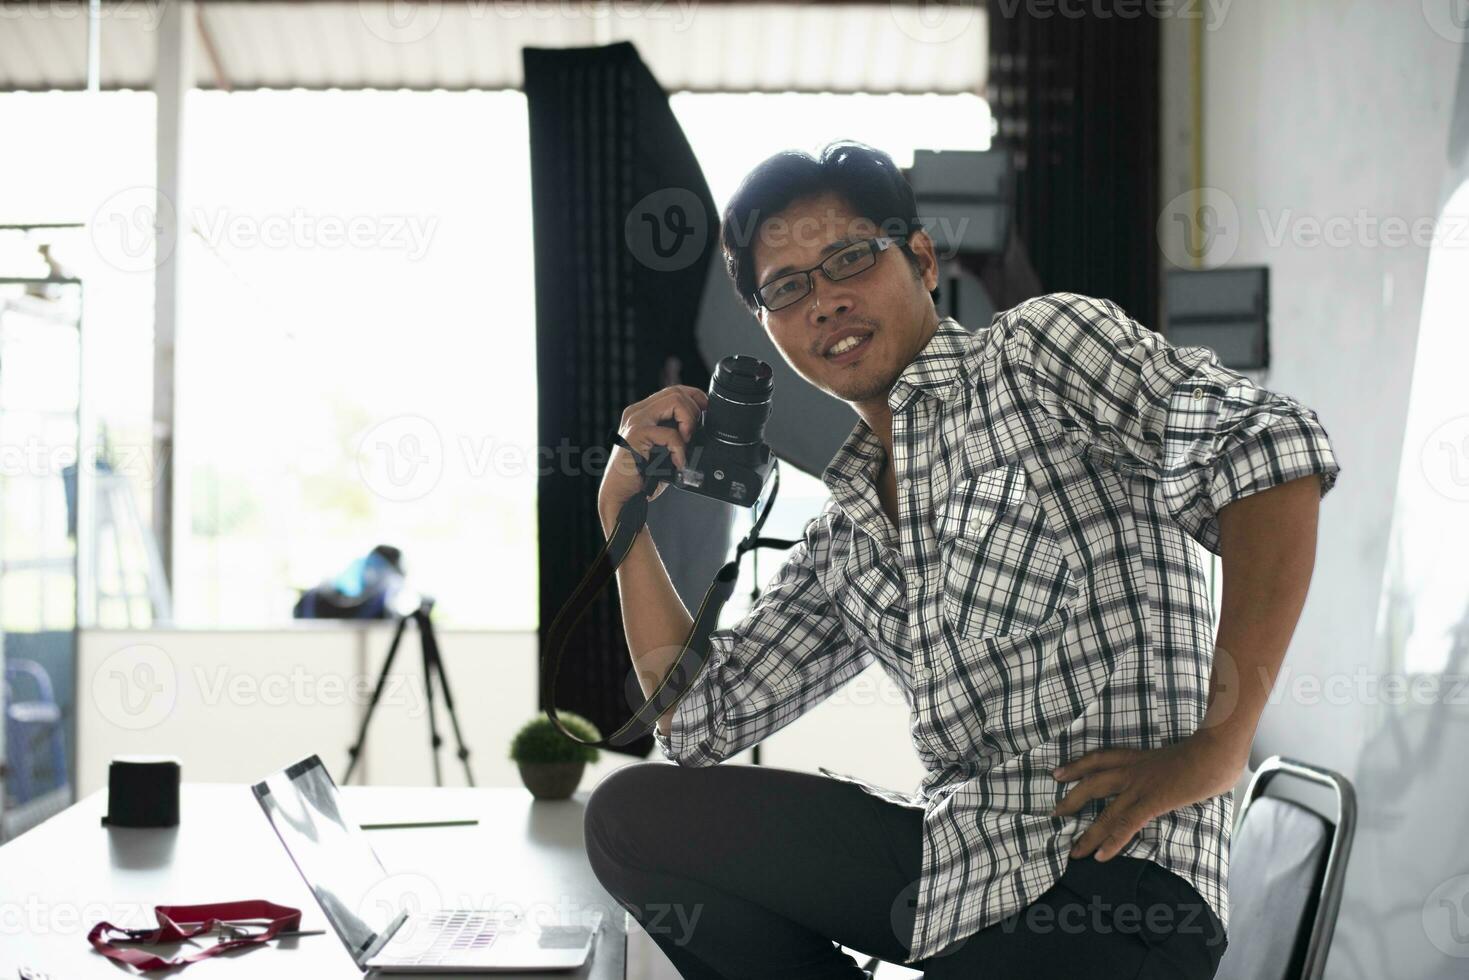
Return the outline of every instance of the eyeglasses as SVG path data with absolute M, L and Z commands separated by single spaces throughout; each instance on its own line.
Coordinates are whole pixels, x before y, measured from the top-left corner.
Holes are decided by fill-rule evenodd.
M 903 236 L 871 238 L 846 246 L 811 268 L 783 275 L 758 288 L 756 295 L 760 305 L 773 312 L 794 304 L 810 293 L 813 288 L 811 273 L 819 268 L 831 281 L 838 281 L 860 274 L 876 264 L 878 253 L 903 240 Z

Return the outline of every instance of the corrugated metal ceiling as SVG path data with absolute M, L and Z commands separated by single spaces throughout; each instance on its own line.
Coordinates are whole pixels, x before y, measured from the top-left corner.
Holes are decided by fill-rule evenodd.
M 979 0 L 950 4 L 739 4 L 692 0 L 494 0 L 409 3 L 367 2 L 215 2 L 196 5 L 195 71 L 199 88 L 503 89 L 521 87 L 521 48 L 593 46 L 626 40 L 633 42 L 662 85 L 669 91 L 981 92 L 984 81 L 985 19 Z M 0 91 L 86 88 L 86 2 L 0 4 Z M 104 3 L 101 21 L 101 82 L 103 89 L 150 88 L 163 3 L 158 0 Z

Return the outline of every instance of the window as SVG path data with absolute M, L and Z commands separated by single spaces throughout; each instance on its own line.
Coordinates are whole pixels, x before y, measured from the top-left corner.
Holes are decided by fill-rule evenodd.
M 124 519 L 129 500 L 143 528 L 151 526 L 150 504 L 154 474 L 151 439 L 153 288 L 150 224 L 114 225 L 133 216 L 133 205 L 150 201 L 155 169 L 155 100 L 151 92 L 118 91 L 95 94 L 64 92 L 0 94 L 0 126 L 9 152 L 0 154 L 0 187 L 4 187 L 4 224 L 82 223 L 93 227 L 31 235 L 12 232 L 0 234 L 0 274 L 31 277 L 49 274 L 36 245 L 47 240 L 60 270 L 83 280 L 85 293 L 82 328 L 86 409 L 97 428 L 82 434 L 83 447 L 106 453 L 120 487 L 112 498 L 120 539 L 94 536 L 94 587 L 82 596 L 86 623 L 89 602 L 100 625 L 127 625 L 130 612 L 147 623 L 147 599 L 136 548 L 137 529 Z M 3 432 L 6 474 L 20 470 L 42 480 L 20 480 L 0 496 L 7 503 L 5 519 L 23 525 L 65 514 L 64 471 L 76 461 L 75 432 L 60 442 L 13 426 Z M 68 571 L 62 583 L 45 584 L 38 576 L 22 573 L 7 576 L 7 588 L 21 590 L 0 598 L 4 613 L 0 631 L 70 628 L 74 599 Z M 64 357 L 49 358 L 48 377 L 29 379 L 58 397 L 69 390 L 74 412 L 77 378 Z M 0 399 L 15 408 L 40 404 L 16 388 L 12 379 Z M 46 452 L 38 454 L 28 447 L 31 438 L 43 438 Z M 41 493 L 40 498 L 23 502 L 16 493 Z
M 298 595 L 382 543 L 400 546 L 413 587 L 436 597 L 440 628 L 535 629 L 537 608 L 534 282 L 527 115 L 520 92 L 194 92 L 188 96 L 184 157 L 189 233 L 179 246 L 183 286 L 176 377 L 174 614 L 186 627 L 255 627 L 285 622 Z M 906 167 L 915 148 L 987 149 L 993 127 L 986 104 L 976 96 L 679 94 L 671 98 L 721 209 L 749 169 L 775 151 L 852 137 L 881 147 Z M 154 100 L 150 92 L 18 94 L 0 96 L 0 124 L 26 151 L 0 157 L 2 185 L 28 189 L 13 221 L 88 221 L 133 199 L 147 204 L 154 180 Z M 153 265 L 146 234 L 136 247 L 86 260 L 88 392 L 145 527 L 161 465 L 151 459 Z M 794 537 L 828 496 L 818 477 L 789 469 L 767 533 Z M 96 626 L 147 625 L 134 604 L 103 599 Z M 97 568 L 101 590 L 144 593 L 103 563 Z M 769 580 L 778 552 L 760 556 L 760 578 Z M 726 614 L 738 614 L 750 589 L 746 581 Z
M 439 626 L 533 630 L 536 620 L 534 294 L 527 118 L 524 97 L 517 92 L 283 92 L 191 93 L 187 162 L 194 230 L 185 275 L 185 337 L 178 355 L 178 498 L 187 502 L 189 521 L 178 528 L 176 609 L 182 623 L 247 627 L 287 619 L 298 594 L 384 542 L 400 547 L 412 586 L 435 597 Z
M 1469 549 L 1469 523 L 1463 518 L 1469 497 L 1469 403 L 1461 375 L 1469 344 L 1463 328 L 1465 299 L 1469 297 L 1469 253 L 1462 247 L 1469 229 L 1469 182 L 1454 192 L 1436 224 L 1429 259 L 1378 624 L 1379 641 L 1386 654 L 1383 670 L 1404 674 L 1439 673 L 1453 669 L 1451 654 L 1463 650 L 1469 605 L 1461 558 Z
M 177 608 L 182 619 L 213 625 L 256 625 L 286 615 L 297 593 L 382 541 L 400 546 L 416 587 L 437 597 L 436 620 L 446 627 L 536 628 L 534 304 L 526 114 L 519 93 L 279 93 L 192 95 L 189 168 L 197 220 L 185 302 L 192 341 L 179 360 L 180 477 L 187 480 L 191 523 L 179 544 Z M 811 131 L 856 138 L 881 146 L 906 167 L 915 148 L 986 148 L 991 130 L 987 106 L 977 97 L 684 94 L 671 98 L 721 208 L 749 168 L 781 148 L 811 145 Z M 788 469 L 771 534 L 799 528 L 827 496 L 819 479 Z M 323 234 L 356 218 L 364 244 L 327 244 Z

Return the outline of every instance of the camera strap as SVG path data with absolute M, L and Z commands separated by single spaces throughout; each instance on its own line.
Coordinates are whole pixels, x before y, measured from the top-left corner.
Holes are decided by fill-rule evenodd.
M 262 900 L 245 900 L 188 906 L 157 906 L 154 911 L 159 927 L 151 929 L 123 929 L 106 922 L 97 923 L 88 933 L 87 940 L 102 955 L 143 972 L 176 968 L 216 955 L 245 947 L 265 944 L 283 933 L 299 930 L 301 915 L 299 910 Z M 193 948 L 187 953 L 171 960 L 140 949 L 125 948 L 125 944 L 159 945 L 180 943 L 216 932 L 220 934 L 213 945 Z
M 646 525 L 648 497 L 661 482 L 651 463 L 614 431 L 612 441 L 630 451 L 644 480 L 644 487 L 621 507 L 616 525 L 603 548 L 548 629 L 541 658 L 542 706 L 556 728 L 573 741 L 590 746 L 619 747 L 637 740 L 654 730 L 660 717 L 680 701 L 691 688 L 708 660 L 709 638 L 716 628 L 722 608 L 732 595 L 738 578 L 740 564 L 746 552 L 765 547 L 788 549 L 801 541 L 764 537 L 759 533 L 775 502 L 779 483 L 779 461 L 772 467 L 770 497 L 748 535 L 737 546 L 734 558 L 722 566 L 705 594 L 680 653 L 659 684 L 628 721 L 606 738 L 589 742 L 568 730 L 556 715 L 555 694 L 563 650 L 573 630 L 593 601 L 615 576 L 615 572 L 630 553 L 637 536 Z M 628 692 L 641 691 L 634 673 L 630 673 Z M 667 456 L 655 450 L 652 457 Z

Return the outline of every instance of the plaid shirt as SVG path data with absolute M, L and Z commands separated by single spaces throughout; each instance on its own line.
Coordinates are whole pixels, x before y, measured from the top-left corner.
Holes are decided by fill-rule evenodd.
M 1033 902 L 1062 876 L 1071 844 L 1099 817 L 1108 799 L 1091 800 L 1074 816 L 1047 816 L 1070 788 L 1050 775 L 1053 767 L 1101 747 L 1159 748 L 1196 731 L 1206 710 L 1215 638 L 1201 546 L 1219 553 L 1218 510 L 1230 502 L 1307 474 L 1319 473 L 1323 497 L 1340 471 L 1316 414 L 1222 366 L 1208 347 L 1174 347 L 1108 301 L 1059 292 L 1023 302 L 973 334 L 948 317 L 889 392 L 900 520 L 894 529 L 875 492 L 885 452 L 865 422 L 858 423 L 822 476 L 832 496 L 744 620 L 714 633 L 708 662 L 657 743 L 668 758 L 686 766 L 714 765 L 764 740 L 824 700 L 876 660 L 902 691 L 910 707 L 912 740 L 927 774 L 911 795 L 821 769 L 885 800 L 925 810 L 923 859 L 909 963 L 930 956 Z M 1192 883 L 1227 928 L 1227 863 L 1234 799 L 1226 792 L 1151 820 L 1119 853 L 1156 862 Z

